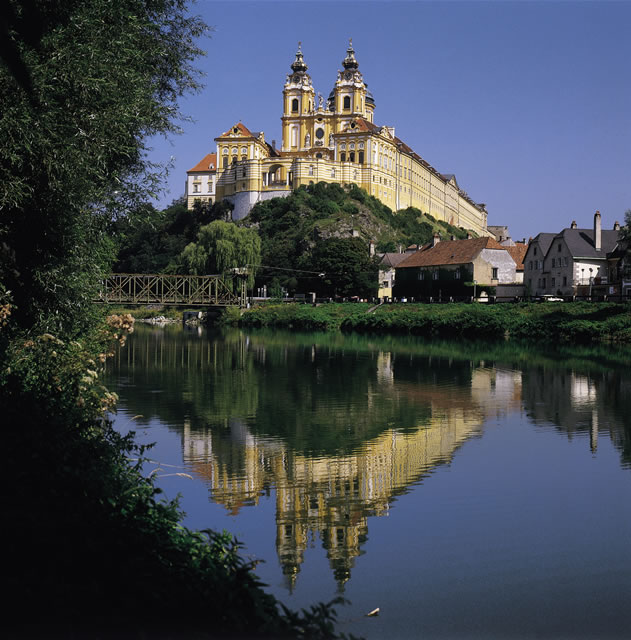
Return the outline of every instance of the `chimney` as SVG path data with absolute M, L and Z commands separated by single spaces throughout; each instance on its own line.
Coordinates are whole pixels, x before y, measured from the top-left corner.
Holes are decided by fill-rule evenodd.
M 594 245 L 596 250 L 599 251 L 601 250 L 601 215 L 598 210 L 594 215 Z
M 572 220 L 570 228 L 573 229 L 577 229 L 577 224 L 575 220 Z
M 615 231 L 619 231 L 620 229 L 620 223 L 617 221 L 614 222 L 613 230 Z
M 440 237 L 438 233 L 434 233 L 432 240 L 432 247 L 435 247 L 440 241 Z

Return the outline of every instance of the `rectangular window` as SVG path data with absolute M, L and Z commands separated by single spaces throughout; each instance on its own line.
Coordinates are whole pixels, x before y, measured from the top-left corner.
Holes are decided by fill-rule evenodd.
M 569 262 L 568 261 L 568 257 L 564 257 L 564 266 L 568 266 Z
M 563 286 L 566 286 L 567 284 L 567 276 L 563 276 Z
M 561 244 L 559 244 L 558 247 L 558 252 L 561 252 L 562 248 Z
M 455 270 L 454 278 L 458 280 L 459 278 L 460 280 L 461 274 L 460 270 L 459 268 Z
M 199 183 L 194 183 L 193 186 L 193 192 L 195 193 L 199 193 L 200 191 L 200 187 Z
M 555 268 L 556 264 L 555 258 L 552 258 L 552 265 L 551 263 L 552 268 Z
M 389 282 L 388 280 L 384 280 L 382 284 L 383 289 L 384 288 L 388 288 L 389 286 Z
M 419 271 L 418 275 L 418 279 L 420 280 L 424 280 L 425 278 L 425 272 L 423 271 Z
M 555 277 L 552 277 L 551 280 L 551 287 L 554 287 L 555 285 Z
M 437 270 L 436 269 L 433 273 L 433 278 L 434 280 L 438 280 L 439 278 L 439 271 Z
M 492 268 L 492 279 L 497 280 L 498 278 L 498 268 Z

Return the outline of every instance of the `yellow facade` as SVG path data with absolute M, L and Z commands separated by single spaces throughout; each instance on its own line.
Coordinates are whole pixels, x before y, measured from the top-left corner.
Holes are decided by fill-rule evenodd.
M 217 138 L 217 167 L 216 200 L 227 198 L 236 206 L 232 218 L 239 219 L 245 216 L 256 202 L 274 197 L 287 195 L 300 186 L 321 181 L 357 185 L 386 204 L 394 211 L 412 206 L 432 215 L 436 218 L 473 231 L 481 235 L 487 235 L 487 212 L 484 204 L 474 202 L 458 185 L 454 176 L 441 174 L 396 136 L 394 127 L 374 125 L 375 100 L 364 82 L 351 42 L 333 88 L 326 100 L 314 90 L 300 46 L 283 89 L 282 143 L 279 150 L 266 143 L 262 132 L 252 132 L 240 122 Z

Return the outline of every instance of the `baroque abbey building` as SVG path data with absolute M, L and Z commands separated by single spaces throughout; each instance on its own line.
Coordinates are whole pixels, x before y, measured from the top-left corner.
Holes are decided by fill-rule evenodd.
M 282 142 L 280 149 L 266 141 L 263 132 L 253 132 L 240 122 L 215 139 L 218 147 L 187 173 L 186 193 L 189 209 L 196 200 L 215 202 L 224 199 L 234 203 L 233 220 L 244 218 L 256 202 L 290 194 L 293 189 L 319 181 L 358 185 L 395 211 L 412 206 L 441 220 L 473 231 L 480 235 L 488 235 L 486 205 L 474 201 L 459 186 L 453 174 L 441 174 L 395 135 L 395 127 L 375 125 L 375 101 L 364 80 L 351 42 L 332 90 L 326 100 L 315 91 L 299 46 L 283 89 Z

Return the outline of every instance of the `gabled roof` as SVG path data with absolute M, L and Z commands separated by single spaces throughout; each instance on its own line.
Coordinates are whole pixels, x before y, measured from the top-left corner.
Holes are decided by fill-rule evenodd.
M 257 138 L 258 136 L 253 133 L 244 125 L 240 121 L 220 136 L 218 136 L 219 138 L 226 137 L 231 137 L 235 135 L 235 129 L 238 129 L 238 135 L 245 137 L 252 137 Z
M 502 245 L 508 252 L 511 256 L 515 262 L 517 271 L 524 271 L 524 266 L 523 262 L 528 248 L 527 244 L 519 242 L 512 245 Z
M 379 265 L 381 267 L 395 267 L 410 255 L 409 253 L 387 252 L 381 255 Z
M 579 229 L 565 228 L 562 232 L 553 237 L 556 239 L 563 239 L 570 253 L 573 258 L 605 258 L 607 253 L 614 250 L 618 242 L 619 232 L 615 230 L 601 230 L 601 251 L 596 251 L 594 241 L 594 229 Z
M 217 161 L 216 153 L 211 153 L 206 155 L 197 165 L 187 171 L 187 173 L 198 172 L 212 172 L 216 171 L 217 165 L 216 159 Z
M 538 234 L 530 241 L 529 246 L 535 242 L 537 242 L 542 252 L 544 257 L 547 253 L 551 244 L 557 234 L 551 233 L 547 233 L 543 232 Z
M 417 252 L 409 254 L 407 258 L 398 264 L 396 268 L 405 268 L 427 266 L 470 264 L 484 249 L 490 249 L 506 251 L 506 247 L 501 246 L 496 240 L 488 237 L 482 237 L 473 239 L 446 241 L 440 241 L 434 247 L 430 244 L 424 246 Z

